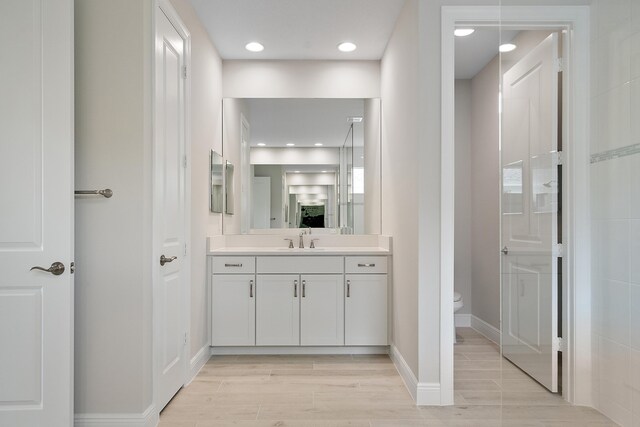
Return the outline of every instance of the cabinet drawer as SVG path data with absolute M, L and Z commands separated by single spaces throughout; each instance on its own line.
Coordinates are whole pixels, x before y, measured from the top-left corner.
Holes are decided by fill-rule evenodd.
M 345 258 L 345 267 L 346 273 L 357 273 L 361 274 L 374 273 L 387 273 L 387 262 L 388 258 L 385 256 L 354 256 Z
M 255 257 L 223 256 L 214 256 L 212 259 L 212 270 L 213 274 L 242 274 L 255 273 Z
M 318 273 L 320 274 L 343 273 L 343 257 L 319 256 L 308 256 L 273 256 L 257 257 L 257 273 L 295 273 L 299 274 Z

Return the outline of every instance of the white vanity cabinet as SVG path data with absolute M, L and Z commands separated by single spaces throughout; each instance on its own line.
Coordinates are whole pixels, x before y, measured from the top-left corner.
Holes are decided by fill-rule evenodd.
M 342 274 L 330 275 L 309 274 L 300 276 L 302 288 L 301 297 L 300 341 L 303 346 L 330 346 L 344 345 L 344 290 Z
M 346 272 L 345 277 L 345 345 L 350 346 L 373 345 L 388 345 L 388 315 L 387 310 L 388 290 L 387 257 L 347 257 L 345 261 Z
M 300 280 L 299 275 L 271 275 L 257 274 L 256 322 L 256 346 L 287 346 L 300 344 Z
M 256 288 L 255 281 L 255 257 L 211 257 L 210 266 L 212 275 L 211 280 L 211 299 L 210 303 L 211 317 L 211 342 L 213 346 L 255 346 Z

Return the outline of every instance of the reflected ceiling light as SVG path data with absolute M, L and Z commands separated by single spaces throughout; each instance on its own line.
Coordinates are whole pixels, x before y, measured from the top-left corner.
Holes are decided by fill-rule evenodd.
M 324 170 L 320 172 L 324 173 L 328 173 L 327 172 L 326 170 Z
M 256 145 L 262 147 L 267 145 L 264 143 L 256 143 L 258 144 Z
M 475 29 L 467 28 L 457 28 L 459 29 L 455 29 L 454 34 L 455 36 L 460 37 L 465 37 L 470 35 L 475 32 Z
M 245 45 L 246 50 L 250 51 L 251 52 L 260 52 L 264 50 L 264 46 L 261 43 L 257 42 L 250 42 Z
M 300 173 L 300 171 L 294 171 L 294 173 Z
M 286 146 L 291 147 L 295 146 L 295 144 L 293 143 L 287 143 Z
M 347 122 L 354 123 L 359 123 L 363 121 L 363 117 L 359 116 L 352 116 L 347 118 Z
M 314 145 L 317 147 L 319 147 L 323 146 L 323 143 L 315 143 Z
M 503 53 L 510 52 L 516 49 L 518 47 L 514 44 L 508 43 L 506 43 L 501 45 L 500 44 L 499 51 Z
M 357 45 L 351 42 L 343 42 L 338 45 L 338 49 L 343 52 L 351 52 L 357 49 Z

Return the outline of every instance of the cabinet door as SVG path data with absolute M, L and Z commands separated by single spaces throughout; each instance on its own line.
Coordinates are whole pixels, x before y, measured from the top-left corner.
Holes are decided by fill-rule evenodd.
M 301 344 L 310 346 L 333 345 L 344 345 L 344 291 L 342 275 L 301 275 L 301 282 L 302 287 L 301 298 Z
M 345 345 L 388 345 L 387 289 L 387 274 L 353 274 L 345 276 Z
M 300 341 L 300 308 L 299 297 L 301 292 L 299 275 L 257 275 L 256 345 L 265 346 L 299 345 Z
M 256 290 L 254 279 L 254 275 L 212 275 L 212 284 L 211 306 L 212 310 L 212 346 L 255 346 L 255 312 Z

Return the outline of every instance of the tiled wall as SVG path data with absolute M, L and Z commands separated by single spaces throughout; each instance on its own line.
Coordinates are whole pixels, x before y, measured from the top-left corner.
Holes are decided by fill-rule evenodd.
M 640 426 L 640 0 L 594 0 L 592 8 L 592 115 L 591 148 L 592 247 L 594 384 L 596 407 L 622 426 Z

